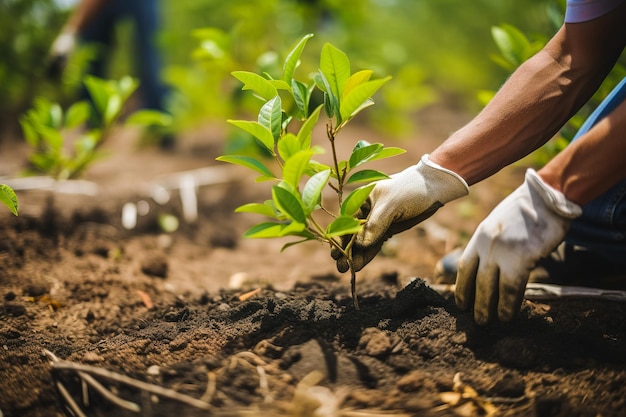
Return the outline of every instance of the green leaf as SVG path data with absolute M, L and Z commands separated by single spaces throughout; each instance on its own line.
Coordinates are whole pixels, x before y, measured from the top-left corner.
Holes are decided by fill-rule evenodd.
M 114 94 L 109 97 L 104 115 L 104 120 L 105 126 L 111 125 L 117 118 L 121 111 L 123 103 L 121 96 L 117 94 Z
M 344 201 L 341 206 L 340 211 L 342 215 L 352 216 L 358 211 L 361 206 L 367 199 L 370 193 L 374 187 L 376 183 L 372 183 L 358 188 L 352 191 Z
M 217 157 L 216 160 L 220 161 L 234 164 L 246 167 L 251 169 L 263 175 L 257 179 L 257 181 L 266 180 L 271 180 L 276 178 L 272 172 L 262 163 L 253 157 L 241 155 L 226 155 Z
M 307 166 L 306 171 L 305 169 L 305 174 L 309 176 L 312 176 L 320 172 L 327 170 L 331 171 L 331 177 L 332 175 L 332 171 L 331 167 L 325 164 L 323 164 L 313 160 L 311 160 Z
M 287 236 L 300 236 L 306 238 L 298 242 L 293 242 L 291 245 L 314 239 L 313 235 L 305 229 L 305 225 L 294 222 L 289 223 L 265 222 L 264 223 L 260 223 L 252 227 L 244 233 L 244 237 L 249 238 L 277 238 Z
M 308 216 L 320 203 L 322 192 L 329 180 L 331 172 L 331 170 L 327 169 L 314 175 L 308 180 L 303 188 L 302 195 L 302 199 L 305 210 Z
M 389 178 L 389 176 L 382 172 L 374 170 L 363 170 L 354 173 L 346 182 L 346 184 L 361 182 L 371 182 Z
M 281 253 L 287 249 L 298 244 L 317 239 L 313 235 L 309 233 L 310 235 L 311 236 L 306 236 L 304 239 L 293 242 L 286 243 L 281 249 L 280 251 Z M 305 231 L 301 234 L 306 234 L 307 232 Z
M 347 96 L 343 98 L 340 109 L 341 119 L 347 121 L 364 108 L 370 105 L 371 97 L 387 82 L 392 78 L 390 76 L 382 79 L 372 81 L 368 81 L 353 88 Z
M 292 80 L 291 87 L 292 85 L 292 92 L 296 105 L 300 112 L 303 118 L 307 118 L 308 114 L 309 104 L 312 91 L 312 88 L 297 80 Z
M 173 117 L 169 114 L 162 111 L 155 110 L 151 109 L 144 109 L 133 112 L 126 120 L 126 123 L 132 125 L 137 125 L 147 127 L 151 126 L 155 126 L 168 127 L 172 125 L 173 121 Z
M 359 165 L 364 163 L 371 159 L 376 153 L 383 149 L 383 144 L 369 144 L 365 146 L 355 146 L 355 148 L 352 152 L 348 164 L 349 169 L 352 169 Z
M 139 84 L 135 79 L 129 76 L 124 76 L 118 82 L 112 81 L 105 81 L 105 82 L 113 84 L 113 88 L 116 93 L 120 95 L 121 101 L 124 102 L 128 99 L 137 88 Z
M 282 80 L 267 80 L 278 90 L 292 91 L 291 90 L 291 88 L 289 84 Z
M 316 84 L 324 93 L 324 105 L 326 113 L 329 118 L 337 117 L 337 119 L 340 119 L 339 106 L 339 100 L 337 95 L 333 92 L 329 82 L 321 71 L 314 75 L 314 77 Z M 341 120 L 337 120 L 337 124 L 339 124 Z
M 280 237 L 283 235 L 281 233 L 284 228 L 287 225 L 283 223 L 269 222 L 263 222 L 265 223 L 260 223 L 252 227 L 244 233 L 244 237 L 249 238 L 273 238 Z
M 92 100 L 97 111 L 100 115 L 104 115 L 106 111 L 109 98 L 111 93 L 105 81 L 99 78 L 92 76 L 85 76 L 84 83 L 86 88 Z
M 280 138 L 282 127 L 282 118 L 281 101 L 280 97 L 277 95 L 264 104 L 261 109 L 258 116 L 258 123 L 268 129 L 271 133 L 273 137 L 272 148 L 276 141 Z
M 253 213 L 262 215 L 273 218 L 277 218 L 277 214 L 273 206 L 269 204 L 253 203 L 250 203 L 237 207 L 234 212 L 242 212 Z
M 289 133 L 280 138 L 277 145 L 278 152 L 283 161 L 286 161 L 298 152 L 302 150 L 303 148 L 300 142 L 296 136 L 291 133 Z
M 396 147 L 385 147 L 371 157 L 368 161 L 380 160 L 383 159 L 395 156 L 407 152 L 404 149 Z
M 290 219 L 299 223 L 306 223 L 306 219 L 303 207 L 298 197 L 291 191 L 283 187 L 277 186 L 272 186 L 272 194 L 273 200 L 277 208 Z
M 284 181 L 295 189 L 298 189 L 299 183 L 312 155 L 311 150 L 307 150 L 303 151 L 299 151 L 285 162 L 282 172 Z
M 65 128 L 73 128 L 78 126 L 87 121 L 90 115 L 90 106 L 88 102 L 84 101 L 79 101 L 70 106 L 66 113 L 65 122 Z
M 326 230 L 326 237 L 332 238 L 333 237 L 338 237 L 350 234 L 358 233 L 361 229 L 361 222 L 357 219 L 351 216 L 346 215 L 342 215 L 337 217 L 333 222 L 329 224 Z
M 303 124 L 300 129 L 297 135 L 298 139 L 301 143 L 302 149 L 310 147 L 312 139 L 312 132 L 318 121 L 322 106 L 320 105 L 315 109 Z
M 245 84 L 244 85 L 241 90 L 250 90 L 264 100 L 269 100 L 278 95 L 278 93 L 276 88 L 270 81 L 255 73 L 246 71 L 235 71 L 230 74 Z
M 14 215 L 18 216 L 18 201 L 17 196 L 13 190 L 13 189 L 8 186 L 4 184 L 0 184 L 0 200 Z
M 299 63 L 299 59 L 306 44 L 309 39 L 315 35 L 311 34 L 308 34 L 301 38 L 294 48 L 288 54 L 283 67 L 283 80 L 291 84 L 291 80 L 293 79 L 293 75 Z
M 58 130 L 51 127 L 46 126 L 42 125 L 38 125 L 36 129 L 40 136 L 43 140 L 52 150 L 57 151 L 61 150 L 63 143 L 63 138 L 61 134 Z
M 346 97 L 354 88 L 368 81 L 373 73 L 373 71 L 369 70 L 361 70 L 351 75 L 348 79 L 342 93 L 342 97 Z
M 510 67 L 514 68 L 518 66 L 531 56 L 535 51 L 532 47 L 530 42 L 526 36 L 518 29 L 514 26 L 507 24 L 503 24 L 499 26 L 494 26 L 491 30 L 492 36 L 502 55 L 510 65 Z
M 341 97 L 346 83 L 350 76 L 350 62 L 346 54 L 327 42 L 322 49 L 320 63 L 320 70 L 328 81 L 330 85 L 331 90 L 336 97 Z
M 267 128 L 259 123 L 254 121 L 236 120 L 228 120 L 228 123 L 238 127 L 243 130 L 250 134 L 259 140 L 264 147 L 272 154 L 270 155 L 275 155 L 274 144 L 274 138 L 271 131 Z

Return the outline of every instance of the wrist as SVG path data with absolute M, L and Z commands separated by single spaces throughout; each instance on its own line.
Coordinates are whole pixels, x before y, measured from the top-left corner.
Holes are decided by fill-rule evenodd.
M 459 175 L 453 171 L 443 167 L 429 159 L 429 154 L 426 154 L 421 157 L 420 161 L 416 166 L 417 171 L 423 176 L 429 193 L 438 201 L 443 204 L 464 196 L 469 193 L 469 187 L 466 181 Z
M 525 179 L 531 188 L 538 192 L 545 204 L 553 211 L 565 218 L 572 219 L 579 217 L 582 213 L 582 208 L 574 202 L 570 201 L 560 189 L 552 185 L 554 179 L 548 176 L 545 178 L 532 169 L 528 169 L 526 173 L 526 177 Z

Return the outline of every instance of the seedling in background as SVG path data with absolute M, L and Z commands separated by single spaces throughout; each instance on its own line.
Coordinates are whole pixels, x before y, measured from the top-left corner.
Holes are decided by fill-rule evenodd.
M 253 136 L 275 161 L 277 168 L 272 169 L 262 159 L 243 155 L 219 156 L 218 160 L 247 167 L 260 174 L 256 181 L 274 181 L 270 199 L 260 203 L 250 203 L 239 207 L 235 211 L 261 214 L 271 219 L 254 226 L 244 234 L 249 238 L 272 238 L 294 236 L 302 239 L 286 244 L 282 249 L 311 240 L 325 242 L 342 252 L 347 258 L 351 275 L 351 288 L 355 309 L 359 308 L 356 290 L 356 275 L 352 263 L 351 250 L 355 235 L 366 221 L 353 217 L 368 197 L 376 181 L 388 177 L 385 173 L 371 169 L 362 169 L 362 164 L 404 153 L 403 149 L 358 141 L 347 159 L 340 159 L 336 147 L 337 135 L 359 112 L 373 104 L 372 97 L 391 77 L 371 81 L 372 70 L 364 70 L 351 74 L 350 62 L 346 54 L 330 44 L 326 44 L 322 47 L 319 69 L 306 83 L 295 79 L 294 74 L 306 43 L 313 35 L 309 34 L 303 37 L 286 57 L 281 78 L 273 78 L 268 74 L 261 75 L 245 71 L 237 71 L 232 74 L 244 84 L 243 90 L 250 90 L 263 101 L 256 121 L 234 120 L 228 121 Z M 326 152 L 325 148 L 312 144 L 312 133 L 317 123 L 324 123 L 332 155 L 332 166 L 313 160 L 314 156 Z M 322 198 L 323 191 L 329 188 L 335 192 L 337 205 L 334 209 L 325 205 Z M 315 87 L 323 93 L 324 103 L 311 111 L 311 98 Z M 325 122 L 319 120 L 322 106 L 328 118 Z M 342 245 L 342 236 L 347 242 Z
M 99 147 L 109 135 L 112 128 L 118 123 L 125 103 L 138 86 L 136 80 L 127 76 L 117 80 L 106 80 L 88 75 L 83 81 L 92 101 L 79 101 L 73 104 L 64 112 L 61 106 L 42 97 L 36 99 L 33 107 L 19 120 L 25 137 L 32 150 L 29 160 L 35 170 L 59 180 L 73 179 L 78 177 L 100 156 Z M 128 117 L 125 123 L 140 125 L 144 127 L 157 125 L 165 126 L 171 123 L 171 116 L 155 110 L 139 110 Z M 74 142 L 73 152 L 68 148 L 64 135 L 67 131 L 86 124 L 90 124 Z

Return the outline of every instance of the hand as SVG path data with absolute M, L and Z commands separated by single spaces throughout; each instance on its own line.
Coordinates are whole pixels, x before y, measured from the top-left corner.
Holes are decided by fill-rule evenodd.
M 353 268 L 357 271 L 361 269 L 375 257 L 385 241 L 395 234 L 407 230 L 431 216 L 439 208 L 450 201 L 468 194 L 468 185 L 459 175 L 432 162 L 424 154 L 419 163 L 393 175 L 388 179 L 377 182 L 368 199 L 356 214 L 357 218 L 368 219 L 361 231 L 357 234 L 352 247 Z M 337 269 L 341 272 L 346 272 L 349 268 L 348 261 L 339 250 L 333 249 L 330 254 L 337 262 Z M 352 236 L 345 236 L 342 242 L 344 249 Z
M 73 51 L 76 45 L 76 37 L 74 33 L 70 31 L 63 31 L 54 41 L 50 49 L 47 67 L 46 71 L 49 77 L 54 78 L 60 77 L 67 63 L 69 56 Z
M 564 238 L 572 219 L 581 215 L 582 209 L 577 205 L 567 200 L 564 195 L 546 184 L 533 169 L 529 169 L 522 185 L 500 203 L 478 227 L 468 244 L 461 258 L 457 275 L 455 296 L 457 306 L 464 310 L 474 307 L 474 318 L 477 324 L 484 325 L 496 318 L 503 322 L 510 321 L 520 309 L 526 284 L 531 270 L 540 259 L 550 254 Z

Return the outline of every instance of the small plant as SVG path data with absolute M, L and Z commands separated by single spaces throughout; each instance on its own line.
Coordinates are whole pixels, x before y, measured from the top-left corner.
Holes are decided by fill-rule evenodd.
M 14 215 L 18 216 L 18 200 L 16 195 L 12 188 L 4 184 L 0 184 L 0 200 Z
M 28 159 L 35 170 L 48 175 L 58 180 L 65 180 L 79 177 L 91 163 L 100 156 L 99 148 L 119 119 L 126 101 L 137 88 L 138 84 L 132 77 L 124 77 L 119 80 L 106 80 L 91 76 L 87 76 L 83 81 L 92 101 L 79 101 L 73 104 L 64 112 L 60 105 L 42 97 L 36 99 L 33 107 L 19 120 L 26 140 L 33 150 Z M 126 123 L 145 126 L 158 125 L 166 125 L 169 121 L 170 116 L 154 110 L 140 110 L 129 116 Z M 88 127 L 74 142 L 74 147 L 71 152 L 64 137 L 64 133 L 87 123 Z
M 356 274 L 352 266 L 351 248 L 356 234 L 366 220 L 353 217 L 368 197 L 377 180 L 388 178 L 382 171 L 361 168 L 365 163 L 404 153 L 404 149 L 358 141 L 347 159 L 341 159 L 337 153 L 336 142 L 339 133 L 359 112 L 373 104 L 372 97 L 391 77 L 371 80 L 372 70 L 364 70 L 351 73 L 350 62 L 346 54 L 328 43 L 322 47 L 319 69 L 306 83 L 295 79 L 294 74 L 306 43 L 313 35 L 309 34 L 303 37 L 285 58 L 282 77 L 273 79 L 268 73 L 262 75 L 245 71 L 237 71 L 232 74 L 243 83 L 243 90 L 250 90 L 263 101 L 256 121 L 228 120 L 233 125 L 252 135 L 276 163 L 271 167 L 262 159 L 244 155 L 219 156 L 218 160 L 247 167 L 260 174 L 256 181 L 272 181 L 276 183 L 271 189 L 271 198 L 261 203 L 250 203 L 239 207 L 235 211 L 261 214 L 271 219 L 254 226 L 244 234 L 249 238 L 271 238 L 294 236 L 302 239 L 287 244 L 282 248 L 313 240 L 322 241 L 341 251 L 347 258 L 351 274 L 351 288 L 355 308 L 359 309 L 356 291 Z M 313 156 L 327 152 L 324 147 L 311 144 L 314 127 L 319 123 L 322 106 L 328 118 L 324 124 L 332 155 L 332 163 L 328 165 L 315 161 Z M 329 207 L 322 197 L 324 189 L 332 189 L 336 197 L 336 208 Z M 313 93 L 316 88 L 323 93 L 323 103 L 311 110 Z M 365 184 L 355 189 L 354 184 Z

